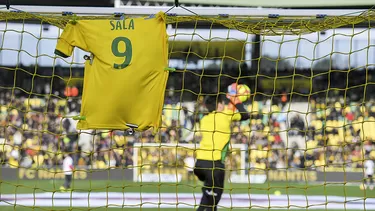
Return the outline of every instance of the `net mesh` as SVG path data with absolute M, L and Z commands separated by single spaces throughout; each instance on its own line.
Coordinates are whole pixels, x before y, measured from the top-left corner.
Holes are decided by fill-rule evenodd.
M 366 162 L 375 159 L 374 140 L 375 113 L 374 92 L 375 39 L 373 27 L 375 12 L 370 10 L 353 16 L 325 17 L 223 17 L 209 18 L 200 16 L 182 17 L 170 15 L 166 17 L 168 25 L 170 66 L 178 69 L 170 75 L 167 87 L 162 126 L 155 137 L 150 131 L 132 134 L 126 131 L 76 131 L 74 117 L 79 113 L 83 76 L 83 57 L 87 53 L 77 49 L 71 58 L 63 59 L 53 54 L 57 39 L 67 22 L 83 19 L 117 19 L 113 16 L 58 16 L 54 14 L 32 14 L 24 12 L 0 12 L 1 45 L 0 50 L 0 164 L 0 205 L 9 210 L 21 210 L 29 208 L 38 210 L 65 209 L 76 210 L 122 208 L 190 209 L 199 207 L 202 183 L 193 175 L 194 154 L 201 137 L 200 120 L 206 112 L 203 103 L 204 96 L 225 94 L 230 83 L 248 84 L 252 91 L 251 99 L 244 105 L 252 118 L 232 125 L 230 153 L 226 160 L 226 178 L 219 209 L 235 210 L 240 209 L 327 209 L 370 210 L 375 208 L 375 192 L 370 190 L 369 168 L 365 168 Z M 73 158 L 75 168 L 70 187 L 66 187 L 62 164 L 68 153 Z M 64 152 L 69 146 L 73 152 Z

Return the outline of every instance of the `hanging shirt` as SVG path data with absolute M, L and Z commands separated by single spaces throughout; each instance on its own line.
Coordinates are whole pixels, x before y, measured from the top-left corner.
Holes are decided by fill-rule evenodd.
M 168 41 L 166 30 L 165 16 L 162 12 L 151 18 L 125 18 L 121 20 L 79 20 L 67 24 L 57 43 L 55 54 L 66 58 L 72 55 L 74 47 L 90 52 L 92 59 L 85 62 L 84 82 L 80 117 L 85 117 L 77 123 L 77 129 L 129 129 L 128 123 L 137 127 L 136 131 L 143 131 L 151 127 L 156 131 L 160 127 L 162 109 L 164 100 L 164 94 L 169 72 L 164 70 L 168 64 Z

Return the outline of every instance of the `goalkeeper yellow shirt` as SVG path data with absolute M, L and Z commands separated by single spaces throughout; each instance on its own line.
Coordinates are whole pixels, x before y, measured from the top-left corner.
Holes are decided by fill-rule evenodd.
M 84 81 L 81 110 L 80 114 L 81 118 L 77 125 L 77 129 L 128 129 L 130 124 L 138 127 L 137 131 L 143 131 L 152 127 L 155 131 L 160 127 L 161 116 L 168 73 L 165 69 L 168 64 L 168 40 L 164 13 L 159 13 L 151 18 L 127 18 L 120 20 L 78 20 L 67 24 L 58 40 L 54 53 L 65 58 L 71 56 L 75 46 L 92 54 L 92 60 L 85 62 Z
M 200 145 L 196 152 L 196 158 L 200 160 L 211 160 L 216 161 L 220 160 L 224 162 L 229 146 L 230 141 L 231 129 L 231 125 L 232 121 L 237 121 L 241 120 L 241 113 L 234 113 L 228 110 L 226 110 L 222 112 L 212 112 L 202 118 L 200 122 L 200 130 L 202 138 L 200 142 Z

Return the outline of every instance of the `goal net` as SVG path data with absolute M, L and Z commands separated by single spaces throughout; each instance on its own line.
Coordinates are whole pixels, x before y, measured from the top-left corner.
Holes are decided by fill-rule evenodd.
M 218 206 L 219 210 L 293 209 L 298 210 L 334 209 L 341 210 L 375 210 L 375 196 L 370 177 L 373 171 L 375 127 L 375 33 L 374 28 L 375 14 L 372 10 L 348 14 L 304 14 L 297 10 L 283 10 L 278 14 L 261 14 L 253 9 L 254 15 L 201 15 L 202 8 L 190 8 L 195 15 L 178 15 L 170 11 L 166 16 L 169 39 L 169 67 L 177 69 L 170 73 L 166 91 L 161 126 L 155 136 L 149 131 L 142 132 L 91 130 L 77 131 L 76 126 L 81 104 L 85 56 L 90 54 L 76 48 L 71 57 L 65 59 L 53 54 L 58 38 L 68 21 L 86 19 L 116 19 L 118 15 L 98 8 L 98 14 L 80 15 L 82 11 L 58 13 L 50 8 L 51 12 L 13 10 L 0 12 L 0 203 L 1 209 L 21 210 L 29 208 L 37 210 L 93 210 L 101 208 L 190 210 L 199 207 L 203 184 L 194 175 L 195 154 L 201 139 L 200 121 L 207 112 L 203 102 L 207 95 L 224 95 L 231 83 L 247 84 L 251 90 L 251 99 L 243 103 L 251 118 L 242 122 L 234 122 L 231 128 L 229 153 L 225 161 L 225 183 L 221 200 Z M 72 158 L 74 167 L 70 188 L 66 187 L 62 161 L 68 154 Z

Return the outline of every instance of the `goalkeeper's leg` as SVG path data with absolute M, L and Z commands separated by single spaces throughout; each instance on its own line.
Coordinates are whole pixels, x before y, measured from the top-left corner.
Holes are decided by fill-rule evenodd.
M 221 198 L 223 192 L 225 173 L 224 169 L 224 165 L 219 161 L 215 161 L 215 165 L 212 165 L 214 161 L 198 161 L 196 166 L 201 168 L 196 168 L 195 174 L 197 175 L 199 179 L 204 178 L 204 185 L 202 188 L 202 196 L 199 208 L 198 207 L 197 211 L 205 211 L 203 210 L 212 211 L 217 211 L 217 206 Z

